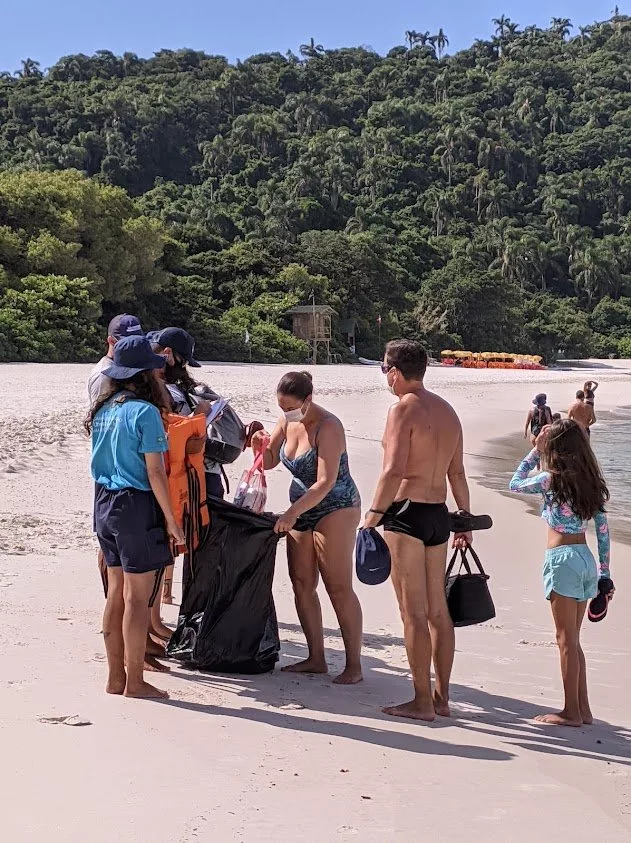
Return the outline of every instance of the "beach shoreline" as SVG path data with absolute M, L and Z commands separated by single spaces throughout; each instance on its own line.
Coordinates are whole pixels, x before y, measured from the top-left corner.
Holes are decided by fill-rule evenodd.
M 585 644 L 596 725 L 579 730 L 547 729 L 532 722 L 534 713 L 559 707 L 560 681 L 552 621 L 540 584 L 545 529 L 522 502 L 483 483 L 502 436 L 521 429 L 534 391 L 547 391 L 552 407 L 565 406 L 590 370 L 529 372 L 429 369 L 426 384 L 452 402 L 462 417 L 474 512 L 492 514 L 494 529 L 476 535 L 476 546 L 489 575 L 498 617 L 482 626 L 458 631 L 453 691 L 454 718 L 425 726 L 384 717 L 379 706 L 410 698 L 410 683 L 396 601 L 390 584 L 357 587 L 365 615 L 364 683 L 354 688 L 336 688 L 327 676 L 307 677 L 280 673 L 251 677 L 198 674 L 173 666 L 171 675 L 155 679 L 173 698 L 166 704 L 110 698 L 103 691 L 105 669 L 100 631 L 102 599 L 91 526 L 91 494 L 87 440 L 77 428 L 85 412 L 85 381 L 91 366 L 24 364 L 0 367 L 0 385 L 6 394 L 28 394 L 26 407 L 0 407 L 0 529 L 0 722 L 4 762 L 0 780 L 7 807 L 3 816 L 6 839 L 59 841 L 189 843 L 197 840 L 294 841 L 424 839 L 461 840 L 464 826 L 469 840 L 592 841 L 594 827 L 608 841 L 627 841 L 631 833 L 631 720 L 626 702 L 631 689 L 627 602 L 631 584 L 626 547 L 614 539 L 611 571 L 619 590 L 605 623 L 586 626 Z M 351 468 L 366 505 L 381 467 L 380 439 L 391 400 L 378 368 L 336 366 L 312 368 L 318 399 L 345 422 Z M 246 420 L 259 416 L 268 427 L 276 418 L 274 388 L 285 366 L 211 365 L 199 369 L 199 376 L 230 399 Z M 304 640 L 297 623 L 282 542 L 278 552 L 274 589 L 284 664 L 304 656 Z M 598 370 L 598 407 L 605 411 L 631 403 L 630 364 Z M 322 596 L 327 654 L 332 674 L 343 665 L 343 649 L 330 603 Z M 269 507 L 280 512 L 287 506 L 288 475 L 281 467 L 269 473 Z M 43 720 L 72 715 L 91 723 L 79 728 Z M 228 471 L 234 481 L 248 461 L 245 456 Z M 165 608 L 165 619 L 174 624 L 177 606 Z

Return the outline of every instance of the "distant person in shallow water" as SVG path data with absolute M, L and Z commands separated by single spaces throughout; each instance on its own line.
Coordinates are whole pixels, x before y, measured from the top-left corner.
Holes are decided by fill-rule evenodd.
M 587 604 L 599 591 L 614 594 L 609 569 L 610 541 L 607 517 L 604 509 L 609 493 L 592 449 L 580 426 L 573 420 L 563 420 L 543 429 L 537 438 L 535 448 L 524 458 L 510 482 L 510 491 L 543 495 L 542 517 L 548 524 L 548 535 L 543 572 L 545 597 L 550 600 L 560 654 L 565 706 L 559 713 L 539 715 L 536 719 L 543 724 L 574 726 L 589 725 L 593 720 L 588 698 L 585 657 L 580 642 L 580 632 Z M 599 556 L 598 566 L 584 536 L 588 523 L 592 518 L 595 522 Z
M 533 406 L 528 413 L 525 425 L 524 438 L 528 438 L 529 432 L 531 441 L 533 445 L 538 435 L 545 426 L 552 423 L 552 412 L 549 406 L 547 406 L 547 395 L 542 393 L 536 395 L 532 402 Z
M 281 379 L 277 389 L 277 399 L 282 415 L 269 439 L 262 431 L 252 436 L 252 449 L 257 453 L 269 442 L 264 453 L 264 469 L 270 469 L 282 462 L 294 477 L 289 491 L 291 506 L 278 520 L 275 531 L 287 534 L 289 572 L 294 591 L 296 608 L 308 644 L 309 658 L 282 669 L 292 672 L 324 673 L 328 671 L 325 656 L 322 617 L 317 587 L 320 574 L 338 619 L 346 653 L 345 670 L 333 680 L 337 684 L 353 684 L 361 681 L 362 610 L 352 584 L 353 554 L 356 532 L 360 517 L 360 495 L 349 471 L 344 429 L 339 419 L 314 402 L 312 376 L 305 372 L 290 372 Z
M 576 394 L 575 400 L 568 410 L 568 418 L 578 423 L 588 436 L 590 436 L 590 427 L 595 423 L 596 419 L 593 404 L 588 404 L 585 399 L 586 395 L 585 390 L 578 390 Z

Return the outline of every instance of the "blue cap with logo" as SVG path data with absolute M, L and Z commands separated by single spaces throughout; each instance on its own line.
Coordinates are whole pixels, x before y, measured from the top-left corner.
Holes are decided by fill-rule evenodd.
M 133 377 L 140 372 L 165 368 L 165 358 L 154 353 L 147 338 L 143 336 L 127 336 L 119 340 L 113 348 L 113 364 L 103 370 L 103 375 L 116 380 L 125 380 Z
M 143 331 L 139 319 L 135 316 L 128 314 L 120 314 L 112 318 L 108 326 L 108 337 L 111 337 L 117 341 L 128 336 L 143 336 Z
M 391 559 L 389 549 L 384 539 L 375 528 L 367 528 L 359 530 L 356 541 L 356 571 L 358 579 L 363 583 L 369 585 L 381 584 L 387 580 L 391 572 Z

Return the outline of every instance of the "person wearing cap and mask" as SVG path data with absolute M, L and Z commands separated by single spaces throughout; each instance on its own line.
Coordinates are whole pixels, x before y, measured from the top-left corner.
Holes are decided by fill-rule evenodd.
M 202 385 L 192 378 L 187 367 L 201 368 L 201 364 L 194 357 L 195 341 L 187 331 L 178 327 L 168 327 L 157 331 L 149 332 L 147 336 L 157 354 L 164 356 L 166 363 L 164 374 L 165 384 L 171 399 L 173 412 L 185 416 L 201 414 L 207 416 L 211 408 L 210 402 L 196 394 L 196 390 Z M 220 466 L 205 459 L 205 467 L 207 494 L 215 497 L 224 498 L 224 493 Z M 169 604 L 173 602 L 172 587 L 173 567 L 168 567 L 164 581 L 163 602 Z M 197 445 L 200 451 L 205 447 L 205 437 L 199 439 Z M 188 571 L 185 561 L 184 582 Z M 195 447 L 195 443 L 189 442 L 190 447 Z
M 107 338 L 107 352 L 99 361 L 92 370 L 88 378 L 87 389 L 90 406 L 94 405 L 102 392 L 110 387 L 109 379 L 102 372 L 112 364 L 114 346 L 121 338 L 129 336 L 143 336 L 143 331 L 139 319 L 135 316 L 128 314 L 121 314 L 114 317 L 108 325 Z

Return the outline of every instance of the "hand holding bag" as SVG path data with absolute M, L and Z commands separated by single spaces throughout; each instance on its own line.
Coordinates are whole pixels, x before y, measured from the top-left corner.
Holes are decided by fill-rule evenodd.
M 244 471 L 235 494 L 234 501 L 234 505 L 251 511 L 258 514 L 262 513 L 265 509 L 267 498 L 267 493 L 266 480 L 263 467 L 264 451 L 261 451 L 256 457 L 252 466 L 249 470 Z
M 464 550 L 455 550 L 447 568 L 445 582 L 447 602 L 452 621 L 455 627 L 459 627 L 483 623 L 495 617 L 496 613 L 488 585 L 489 576 L 485 572 L 477 555 L 470 545 Z M 467 555 L 469 553 L 478 570 L 472 573 Z M 452 573 L 459 554 L 460 554 L 460 563 L 457 573 Z M 462 572 L 464 566 L 465 573 Z

